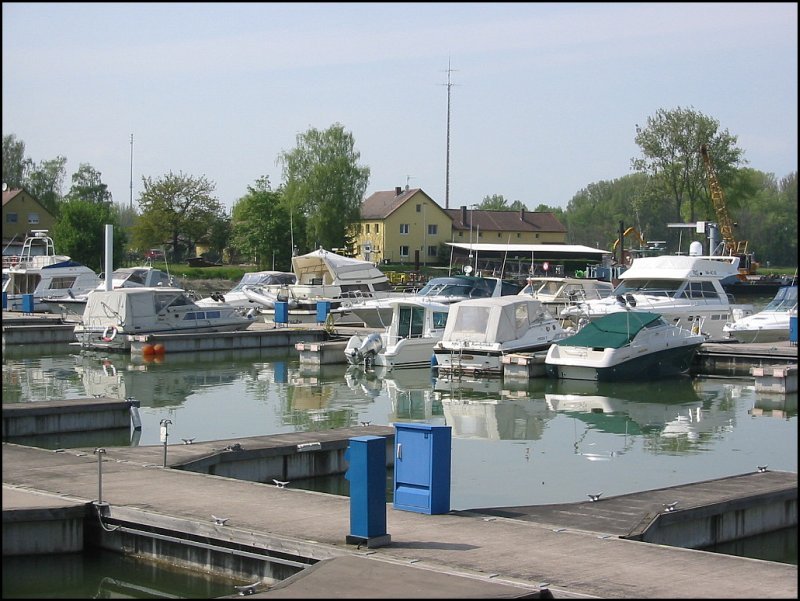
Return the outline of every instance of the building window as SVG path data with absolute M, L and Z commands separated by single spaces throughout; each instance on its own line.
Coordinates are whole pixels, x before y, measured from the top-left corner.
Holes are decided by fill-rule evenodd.
M 460 238 L 463 237 L 464 233 L 461 231 L 459 231 L 458 235 Z
M 379 231 L 380 224 L 376 223 L 375 226 L 375 232 L 376 234 L 380 232 Z
M 537 238 L 539 238 L 539 233 L 537 233 L 535 234 L 535 238 L 539 239 Z
M 435 224 L 428 224 L 427 229 L 428 236 L 429 235 L 437 235 L 438 231 L 438 226 Z
M 15 213 L 7 213 L 6 218 L 6 222 L 9 223 L 18 223 L 18 215 Z
M 370 226 L 371 225 L 367 224 L 365 226 L 365 233 L 368 234 L 370 233 Z
M 405 235 L 409 234 L 409 224 L 400 224 L 400 233 L 401 235 Z
M 520 235 L 522 234 L 518 233 L 516 234 L 517 238 L 519 238 L 522 236 Z
M 427 256 L 430 257 L 436 257 L 437 255 L 437 246 L 433 245 L 427 247 Z
M 38 213 L 29 213 L 28 216 L 28 224 L 33 224 L 31 225 L 39 224 L 39 217 Z
M 409 254 L 409 246 L 405 245 L 401 245 L 403 246 L 400 246 L 400 254 L 401 258 L 408 258 Z
M 421 212 L 421 204 L 417 204 L 416 207 L 416 212 Z

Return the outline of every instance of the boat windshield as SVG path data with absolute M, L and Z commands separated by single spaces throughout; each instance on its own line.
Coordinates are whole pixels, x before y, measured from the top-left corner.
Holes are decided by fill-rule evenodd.
M 791 287 L 784 287 L 780 288 L 775 297 L 765 308 L 764 311 L 773 311 L 780 312 L 789 311 L 797 308 L 797 289 L 796 285 Z
M 230 292 L 241 291 L 244 286 L 282 285 L 296 284 L 297 279 L 294 274 L 286 273 L 271 273 L 267 274 L 260 272 L 245 273 L 240 281 Z
M 660 279 L 630 279 L 621 281 L 612 293 L 612 297 L 630 293 L 651 294 L 655 295 L 672 297 L 679 289 L 684 281 L 680 280 Z

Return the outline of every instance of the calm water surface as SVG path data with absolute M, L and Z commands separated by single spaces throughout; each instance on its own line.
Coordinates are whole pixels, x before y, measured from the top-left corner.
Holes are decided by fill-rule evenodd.
M 604 497 L 751 472 L 765 463 L 772 470 L 797 472 L 797 395 L 756 394 L 752 378 L 685 378 L 646 383 L 601 384 L 575 381 L 440 378 L 429 368 L 370 373 L 344 366 L 305 366 L 293 349 L 167 355 L 159 361 L 82 352 L 68 345 L 6 348 L 3 353 L 3 403 L 99 396 L 139 399 L 142 431 L 19 439 L 14 442 L 52 448 L 78 446 L 159 445 L 161 419 L 170 419 L 169 444 L 181 444 L 182 437 L 205 441 L 289 432 L 304 432 L 370 423 L 417 422 L 452 426 L 452 509 L 584 501 L 589 493 L 603 492 Z M 64 570 L 48 568 L 47 559 L 35 560 L 38 572 L 53 576 L 31 593 L 20 561 L 3 559 L 4 574 L 18 574 L 18 579 L 4 578 L 3 596 L 62 597 L 74 596 L 211 597 L 233 593 L 232 584 L 189 575 L 155 575 L 113 554 L 98 553 L 51 564 L 65 566 Z M 787 534 L 765 537 L 715 549 L 722 552 L 797 564 L 796 528 Z M 298 486 L 346 494 L 346 481 L 341 478 L 324 483 L 294 483 Z

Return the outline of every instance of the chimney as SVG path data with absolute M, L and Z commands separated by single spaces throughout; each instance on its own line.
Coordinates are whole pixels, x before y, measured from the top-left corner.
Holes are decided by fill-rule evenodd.
M 520 210 L 520 220 L 524 222 L 525 218 L 525 209 L 523 208 L 521 209 Z
M 466 205 L 461 207 L 462 218 L 462 222 L 465 226 L 467 223 L 467 209 Z
M 395 188 L 395 192 L 396 196 L 400 196 L 402 193 L 402 189 L 400 186 L 396 186 Z

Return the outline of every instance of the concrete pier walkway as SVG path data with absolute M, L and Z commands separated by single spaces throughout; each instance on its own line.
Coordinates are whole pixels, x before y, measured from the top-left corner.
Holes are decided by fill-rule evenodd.
M 108 520 L 123 520 L 157 528 L 262 545 L 319 561 L 351 556 L 374 562 L 374 570 L 362 570 L 363 580 L 353 580 L 353 569 L 330 570 L 325 579 L 303 579 L 305 588 L 277 587 L 271 592 L 276 596 L 302 598 L 361 597 L 388 598 L 459 596 L 460 587 L 448 588 L 444 580 L 451 577 L 470 578 L 483 585 L 500 584 L 496 597 L 525 596 L 547 588 L 554 597 L 643 598 L 797 598 L 797 566 L 646 543 L 612 536 L 602 524 L 586 530 L 591 522 L 577 520 L 568 528 L 553 528 L 552 518 L 516 509 L 525 516 L 455 512 L 436 516 L 396 510 L 387 504 L 387 529 L 392 543 L 384 547 L 361 549 L 344 543 L 350 529 L 349 498 L 277 486 L 175 470 L 137 461 L 113 448 L 107 450 L 103 464 L 102 501 L 108 504 Z M 98 497 L 98 460 L 91 452 L 75 450 L 57 452 L 3 443 L 3 489 L 43 493 L 65 501 L 90 502 Z M 410 585 L 408 569 L 423 570 L 443 587 L 436 594 L 426 595 Z M 492 591 L 475 586 L 475 596 L 496 596 Z M 216 524 L 211 515 L 227 517 L 225 525 Z M 796 474 L 788 474 L 782 485 L 793 480 L 796 489 Z M 516 596 L 504 587 L 513 587 L 521 592 Z M 592 502 L 590 509 L 597 510 L 602 504 Z M 559 516 L 562 525 L 569 516 Z M 271 596 L 270 590 L 256 596 Z

